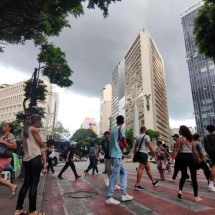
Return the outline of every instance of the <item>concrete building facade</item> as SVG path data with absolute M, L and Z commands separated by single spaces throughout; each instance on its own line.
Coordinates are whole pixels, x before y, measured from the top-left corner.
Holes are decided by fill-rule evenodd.
M 16 118 L 16 114 L 23 111 L 23 110 L 24 90 L 25 83 L 24 81 L 12 85 L 4 84 L 0 85 L 0 122 L 5 122 L 3 121 L 11 122 L 15 120 Z M 57 120 L 58 112 L 59 98 L 58 94 L 53 92 L 52 90 L 52 86 L 49 81 L 45 80 L 43 80 L 47 87 L 47 89 L 46 100 L 42 102 L 38 102 L 38 107 L 42 107 L 44 108 L 46 113 L 45 118 L 43 121 L 43 126 L 46 127 L 51 127 L 56 124 Z
M 183 29 L 186 51 L 187 56 L 186 57 L 189 72 L 191 87 L 193 101 L 194 107 L 194 111 L 197 128 L 197 132 L 204 136 L 206 133 L 206 129 L 205 129 L 208 124 L 215 124 L 215 67 L 214 63 L 203 55 L 199 53 L 197 48 L 195 44 L 195 40 L 193 32 L 194 25 L 193 23 L 196 16 L 199 10 L 203 4 L 203 1 L 200 1 L 182 12 L 181 15 Z
M 116 123 L 116 118 L 120 113 L 121 108 L 122 110 L 123 102 L 125 100 L 121 99 L 125 96 L 125 69 L 124 60 L 122 60 L 117 66 L 113 73 L 112 74 L 112 104 L 111 123 L 111 127 L 113 127 Z M 123 117 L 125 115 L 124 113 Z
M 169 123 L 167 103 L 166 88 L 165 74 L 164 67 L 164 63 L 162 58 L 152 38 L 147 30 L 143 29 L 138 34 L 132 44 L 129 48 L 124 58 L 125 62 L 125 110 L 126 128 L 133 128 L 134 120 L 134 107 L 136 104 L 138 112 L 139 126 L 145 125 L 147 128 L 155 130 L 160 132 L 161 134 L 160 138 L 166 142 L 169 142 Z
M 109 131 L 110 129 L 110 121 L 111 115 L 112 97 L 112 88 L 111 84 L 107 84 L 102 90 L 101 92 L 100 101 L 100 117 L 99 130 L 99 134 L 102 135 L 105 131 Z

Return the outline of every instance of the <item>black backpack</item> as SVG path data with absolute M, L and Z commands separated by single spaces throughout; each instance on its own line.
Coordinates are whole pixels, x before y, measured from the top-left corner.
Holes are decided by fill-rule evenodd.
M 215 134 L 210 134 L 212 135 L 207 135 L 204 140 L 204 147 L 207 154 L 211 157 L 215 157 Z

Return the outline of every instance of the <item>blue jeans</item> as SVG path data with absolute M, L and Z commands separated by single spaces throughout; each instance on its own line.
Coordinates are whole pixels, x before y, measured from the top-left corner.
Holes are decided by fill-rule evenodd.
M 127 172 L 124 166 L 122 159 L 116 158 L 112 158 L 112 162 L 113 168 L 112 173 L 110 177 L 109 186 L 107 192 L 107 197 L 112 197 L 114 194 L 114 190 L 120 175 L 121 189 L 122 194 L 126 194 L 127 184 Z

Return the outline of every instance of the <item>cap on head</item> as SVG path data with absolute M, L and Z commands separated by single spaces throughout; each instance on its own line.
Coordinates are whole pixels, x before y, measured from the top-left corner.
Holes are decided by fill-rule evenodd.
M 32 122 L 39 120 L 43 119 L 42 118 L 39 114 L 32 114 L 31 119 Z
M 70 143 L 72 147 L 72 145 L 77 145 L 77 142 L 73 141 Z
M 110 132 L 109 131 L 105 131 L 103 135 L 105 136 L 106 135 L 110 135 Z

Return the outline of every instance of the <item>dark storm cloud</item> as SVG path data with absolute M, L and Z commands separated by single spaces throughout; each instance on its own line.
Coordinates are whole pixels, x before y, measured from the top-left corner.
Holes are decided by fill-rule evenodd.
M 113 4 L 110 8 L 108 19 L 103 19 L 101 10 L 85 10 L 85 15 L 77 19 L 70 17 L 72 29 L 66 29 L 61 33 L 59 38 L 51 39 L 66 52 L 67 58 L 71 67 L 74 71 L 72 78 L 75 84 L 71 89 L 80 93 L 91 96 L 99 96 L 100 91 L 105 84 L 111 82 L 111 75 L 116 66 L 121 60 L 137 33 L 141 28 L 146 27 L 150 32 L 165 62 L 168 98 L 170 117 L 174 119 L 187 119 L 192 118 L 193 109 L 186 58 L 180 15 L 181 11 L 196 2 L 193 0 L 180 0 L 176 1 L 170 0 L 122 0 L 122 3 Z M 11 46 L 6 49 L 4 54 L 1 53 L 0 64 L 13 67 L 30 74 L 35 66 L 37 50 L 30 42 L 25 46 Z

